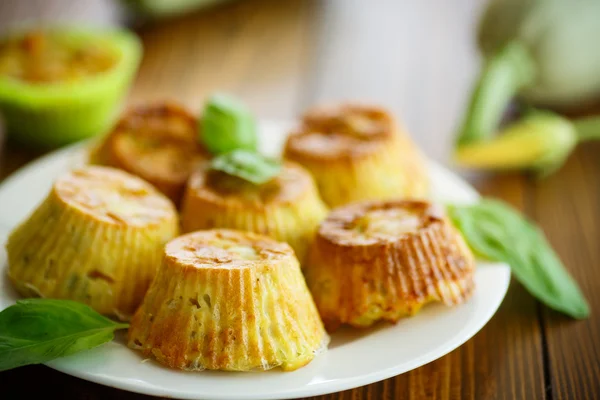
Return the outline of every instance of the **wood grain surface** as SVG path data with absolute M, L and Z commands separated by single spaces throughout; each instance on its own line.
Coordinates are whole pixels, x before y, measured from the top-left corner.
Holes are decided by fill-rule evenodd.
M 379 103 L 394 111 L 417 142 L 430 157 L 447 164 L 452 139 L 479 64 L 473 42 L 473 30 L 484 1 L 465 0 L 379 1 L 341 0 L 250 0 L 234 2 L 169 20 L 135 26 L 145 45 L 145 57 L 127 103 L 174 98 L 197 110 L 207 95 L 218 89 L 240 96 L 261 118 L 290 119 L 311 104 L 344 100 L 359 100 Z M 587 321 L 573 321 L 546 309 L 513 280 L 506 298 L 496 315 L 475 337 L 448 355 L 421 368 L 382 382 L 314 399 L 600 399 L 600 149 L 600 143 L 588 143 L 577 150 L 559 173 L 541 182 L 520 174 L 468 176 L 483 194 L 505 199 L 538 222 L 581 286 L 592 307 L 592 315 Z M 144 399 L 148 397 L 86 382 L 39 365 L 0 373 L 0 398 L 17 399 L 53 394 L 62 399 Z M 0 3 L 0 30 L 20 20 L 53 20 L 114 24 L 127 20 L 116 3 L 105 0 L 40 0 L 32 1 L 6 0 Z M 0 178 L 42 153 L 4 144 L 0 154 Z

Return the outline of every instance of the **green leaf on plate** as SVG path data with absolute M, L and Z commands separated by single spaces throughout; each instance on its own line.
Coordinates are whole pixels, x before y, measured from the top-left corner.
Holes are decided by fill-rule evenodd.
M 278 175 L 281 169 L 281 164 L 279 161 L 267 158 L 253 151 L 241 150 L 236 150 L 217 156 L 211 162 L 211 168 L 245 180 L 255 184 L 261 184 L 266 182 Z
M 575 318 L 585 318 L 589 316 L 589 306 L 577 284 L 567 271 L 545 237 L 542 231 L 506 204 L 496 200 L 484 199 L 473 205 L 448 205 L 448 212 L 452 221 L 462 233 L 472 250 L 478 255 L 493 261 L 502 261 L 509 264 L 516 278 L 526 287 L 529 292 L 550 307 Z
M 6 370 L 29 364 L 45 363 L 54 359 L 96 347 L 113 339 L 115 330 L 127 328 L 128 324 L 115 322 L 99 314 L 88 306 L 81 303 L 68 300 L 38 299 L 27 299 L 18 301 L 15 305 L 11 306 L 0 312 L 0 371 Z
M 256 122 L 251 112 L 242 103 L 231 97 L 223 94 L 214 94 L 207 102 L 204 108 L 200 124 L 201 140 L 209 151 L 214 154 L 220 154 L 237 149 L 243 149 L 257 151 L 258 141 Z

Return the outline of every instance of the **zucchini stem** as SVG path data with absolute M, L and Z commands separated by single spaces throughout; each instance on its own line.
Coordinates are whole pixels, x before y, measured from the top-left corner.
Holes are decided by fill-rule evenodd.
M 600 140 L 600 116 L 596 116 L 592 117 L 588 117 L 579 119 L 572 121 L 577 133 L 579 143 L 580 142 L 591 140 Z
M 465 117 L 456 144 L 461 145 L 489 138 L 497 129 L 502 117 L 503 113 L 511 99 L 524 87 L 533 82 L 535 75 L 535 65 L 524 45 L 516 40 L 507 44 L 491 58 L 487 62 L 478 79 Z

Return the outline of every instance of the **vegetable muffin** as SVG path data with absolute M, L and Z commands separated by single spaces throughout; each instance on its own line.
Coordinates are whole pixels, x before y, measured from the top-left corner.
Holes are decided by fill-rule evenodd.
M 35 211 L 11 233 L 6 246 L 9 266 L 8 275 L 15 287 L 22 295 L 75 300 L 88 304 L 98 312 L 126 319 L 135 311 L 154 277 L 161 258 L 164 245 L 178 234 L 178 223 L 176 211 L 170 201 L 149 184 L 138 178 L 112 168 L 90 166 L 67 173 L 58 179 L 47 197 Z
M 321 225 L 308 257 L 304 273 L 322 318 L 328 330 L 334 330 L 341 324 L 349 324 L 358 327 L 367 327 L 380 320 L 395 322 L 402 317 L 415 314 L 427 302 L 441 301 L 448 305 L 460 304 L 471 295 L 474 285 L 474 258 L 458 232 L 430 203 L 419 201 L 382 201 L 358 203 L 334 210 Z
M 178 205 L 184 190 L 187 179 L 199 162 L 210 157 L 199 141 L 196 118 L 181 106 L 174 103 L 157 103 L 137 107 L 126 112 L 101 145 L 92 155 L 92 162 L 111 166 L 122 169 L 140 177 L 151 183 Z
M 167 244 L 163 261 L 156 278 L 131 322 L 128 344 L 169 367 L 190 370 L 208 369 L 238 371 L 263 370 L 280 367 L 284 370 L 294 370 L 307 364 L 327 346 L 328 338 L 292 250 L 288 245 L 254 233 L 229 230 L 197 231 L 180 237 Z
M 284 157 L 300 164 L 306 168 L 313 174 L 323 199 L 329 206 L 334 207 L 355 201 L 400 198 L 422 198 L 428 195 L 429 184 L 423 159 L 419 151 L 406 134 L 399 128 L 391 115 L 386 111 L 377 107 L 344 104 L 333 107 L 319 107 L 308 111 L 303 118 L 301 127 L 290 135 L 285 146 Z
M 327 215 L 327 208 L 321 200 L 311 175 L 299 165 L 287 162 L 282 168 L 278 176 L 262 184 L 255 184 L 210 168 L 208 164 L 203 165 L 193 174 L 189 180 L 182 207 L 182 227 L 184 232 L 214 228 L 226 228 L 244 230 L 267 235 L 277 240 L 289 243 L 302 263 L 319 224 Z

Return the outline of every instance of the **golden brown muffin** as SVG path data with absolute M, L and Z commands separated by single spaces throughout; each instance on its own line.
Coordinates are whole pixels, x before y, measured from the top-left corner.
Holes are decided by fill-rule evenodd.
M 165 243 L 178 234 L 177 214 L 171 202 L 148 183 L 122 171 L 105 167 L 89 166 L 67 173 L 58 179 L 44 202 L 22 223 L 10 235 L 6 246 L 9 266 L 8 274 L 15 288 L 23 295 L 76 300 L 88 304 L 101 314 L 114 315 L 126 319 L 132 314 L 140 303 L 157 270 Z
M 327 216 L 327 208 L 321 200 L 311 175 L 298 164 L 286 163 L 278 176 L 263 184 L 257 185 L 219 171 L 211 170 L 208 164 L 203 165 L 190 177 L 182 206 L 182 228 L 184 232 L 214 228 L 226 228 L 243 230 L 267 235 L 275 239 L 289 243 L 302 263 L 319 224 Z
M 181 199 L 187 179 L 199 162 L 210 157 L 199 143 L 196 118 L 179 105 L 171 103 L 158 103 L 139 107 L 126 112 L 92 157 L 92 162 L 111 166 L 122 169 L 140 177 L 151 183 L 178 205 Z
M 379 320 L 395 322 L 402 317 L 415 314 L 424 304 L 435 301 L 441 301 L 448 305 L 458 304 L 468 298 L 473 290 L 474 258 L 458 232 L 430 203 L 419 201 L 381 201 L 358 203 L 334 210 L 321 225 L 312 247 L 304 270 L 307 282 L 327 329 L 334 330 L 341 324 L 349 324 L 359 328 L 369 326 Z
M 293 252 L 288 245 L 254 233 L 229 230 L 197 231 L 175 239 L 166 246 L 162 265 L 140 308 L 132 320 L 128 338 L 129 346 L 169 367 L 187 370 L 209 369 L 238 371 L 265 370 L 279 366 L 285 370 L 294 370 L 307 364 L 327 345 L 328 339 Z
M 284 151 L 284 157 L 300 164 L 306 168 L 313 174 L 322 197 L 329 206 L 334 207 L 355 201 L 400 198 L 425 198 L 428 194 L 429 186 L 426 169 L 420 152 L 405 133 L 399 129 L 396 122 L 388 112 L 376 107 L 345 104 L 335 107 L 322 107 L 311 110 L 305 114 L 300 128 L 289 136 Z

